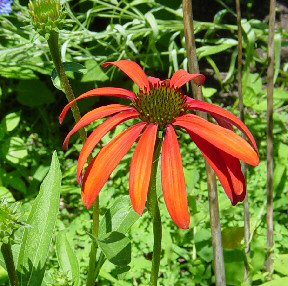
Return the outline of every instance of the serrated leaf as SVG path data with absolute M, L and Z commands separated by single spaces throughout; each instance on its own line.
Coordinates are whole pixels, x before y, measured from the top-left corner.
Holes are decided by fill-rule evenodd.
M 63 63 L 63 65 L 65 73 L 70 72 L 78 72 L 84 74 L 87 72 L 87 69 L 82 65 L 78 63 L 70 62 L 66 62 L 68 63 Z M 63 91 L 63 87 L 61 86 L 61 82 L 59 77 L 55 68 L 52 70 L 51 77 L 52 81 L 54 86 L 58 89 Z
M 79 266 L 77 258 L 67 239 L 65 230 L 63 230 L 58 233 L 56 240 L 56 250 L 57 256 L 60 266 L 63 271 L 67 276 L 70 282 L 71 280 L 73 284 L 73 286 L 75 286 L 79 285 L 80 281 Z
M 45 269 L 45 265 L 54 228 L 58 212 L 59 206 L 61 183 L 61 174 L 60 167 L 56 152 L 54 151 L 49 172 L 40 187 L 40 191 L 33 203 L 27 222 L 32 227 L 28 228 L 25 228 L 21 244 L 17 265 L 17 272 L 20 286 L 28 286 L 41 285 L 44 275 Z

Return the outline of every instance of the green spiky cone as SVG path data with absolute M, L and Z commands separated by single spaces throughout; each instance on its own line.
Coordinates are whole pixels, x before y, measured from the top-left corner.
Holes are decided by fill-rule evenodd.
M 28 6 L 30 11 L 31 23 L 37 32 L 48 40 L 52 31 L 60 32 L 59 31 L 64 25 L 65 14 L 62 10 L 62 7 L 59 0 L 35 0 L 33 1 L 29 0 Z

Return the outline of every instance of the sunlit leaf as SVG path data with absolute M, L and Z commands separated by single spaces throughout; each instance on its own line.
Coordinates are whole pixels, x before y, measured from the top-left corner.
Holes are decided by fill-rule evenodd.
M 47 257 L 58 212 L 59 206 L 61 182 L 61 176 L 60 167 L 56 152 L 54 152 L 49 172 L 40 187 L 40 191 L 33 203 L 31 211 L 26 223 L 32 227 L 25 228 L 20 249 L 17 265 L 18 278 L 21 286 L 30 286 L 41 285 L 45 270 L 45 266 Z

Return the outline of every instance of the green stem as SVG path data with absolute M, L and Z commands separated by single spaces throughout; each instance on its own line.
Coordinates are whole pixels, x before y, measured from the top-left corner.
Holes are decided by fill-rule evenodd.
M 70 102 L 75 99 L 73 91 L 65 72 L 64 67 L 62 63 L 60 55 L 59 42 L 59 35 L 56 31 L 52 31 L 48 40 L 48 44 L 54 65 L 61 82 L 63 88 L 68 102 Z M 71 106 L 71 110 L 76 123 L 77 122 L 79 121 L 81 117 L 79 109 L 76 102 Z M 87 139 L 86 133 L 83 127 L 79 131 L 80 137 L 83 144 Z
M 12 286 L 19 286 L 18 281 L 15 269 L 14 261 L 13 260 L 13 256 L 10 243 L 3 243 L 1 247 L 1 251 L 3 255 L 10 282 Z
M 96 241 L 92 240 L 91 248 L 89 256 L 89 263 L 87 279 L 87 286 L 91 286 L 95 285 L 95 282 L 99 272 L 96 268 L 96 262 L 97 250 L 98 246 Z M 99 216 L 99 197 L 97 197 L 93 204 L 93 218 L 92 231 L 92 235 L 96 237 L 98 236 Z
M 157 286 L 157 282 L 160 262 L 161 249 L 162 229 L 161 218 L 158 203 L 156 185 L 156 179 L 158 164 L 159 159 L 161 150 L 162 143 L 162 139 L 157 138 L 154 150 L 155 150 L 153 159 L 150 182 L 148 194 L 148 209 L 152 219 L 153 225 L 153 229 L 154 241 L 153 250 L 152 263 L 150 281 L 149 286 Z
M 69 103 L 70 102 L 75 99 L 73 91 L 65 72 L 64 67 L 62 63 L 60 55 L 59 42 L 59 35 L 57 31 L 52 31 L 48 40 L 48 44 L 53 61 L 56 70 L 59 77 L 67 99 Z M 95 271 L 96 263 L 97 247 L 98 247 L 96 242 L 92 242 L 90 253 L 90 257 L 88 271 L 88 279 L 90 284 L 86 285 L 94 285 L 97 275 Z M 99 216 L 99 199 L 97 198 L 93 204 L 93 215 L 92 234 L 97 237 L 98 236 Z M 71 106 L 72 113 L 76 123 L 80 120 L 81 117 L 79 109 L 76 102 Z M 83 145 L 87 139 L 87 136 L 84 128 L 79 129 L 79 134 Z M 88 162 L 89 164 L 92 160 L 91 154 L 88 158 Z

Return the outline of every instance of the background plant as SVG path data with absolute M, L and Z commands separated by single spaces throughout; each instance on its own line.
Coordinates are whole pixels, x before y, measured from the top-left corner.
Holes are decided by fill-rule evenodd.
M 90 240 L 88 233 L 90 226 L 90 217 L 79 199 L 80 187 L 75 183 L 76 161 L 81 145 L 77 136 L 72 138 L 73 147 L 65 154 L 61 149 L 62 141 L 73 123 L 72 117 L 68 117 L 63 128 L 59 127 L 57 118 L 66 101 L 53 85 L 50 76 L 53 69 L 46 40 L 29 28 L 25 28 L 28 18 L 27 1 L 13 1 L 13 12 L 8 16 L 0 15 L 0 97 L 1 103 L 0 146 L 0 196 L 8 197 L 10 201 L 20 200 L 27 217 L 40 186 L 49 169 L 52 153 L 56 148 L 62 172 L 60 209 L 50 247 L 44 279 L 46 285 L 71 285 L 77 267 L 65 268 L 60 256 L 63 246 L 73 249 L 79 265 L 80 282 L 85 279 Z M 62 61 L 82 64 L 86 69 L 84 74 L 71 71 L 68 75 L 76 96 L 92 88 L 110 85 L 128 88 L 131 82 L 112 70 L 105 71 L 100 68 L 100 63 L 109 60 L 130 59 L 138 62 L 146 68 L 146 73 L 166 78 L 179 68 L 187 69 L 181 5 L 178 1 L 112 1 L 63 1 L 71 26 L 61 31 L 60 43 Z M 266 188 L 266 83 L 268 27 L 267 23 L 268 7 L 266 3 L 258 9 L 260 1 L 242 1 L 241 5 L 243 42 L 243 66 L 242 81 L 245 112 L 245 122 L 255 137 L 262 160 L 257 168 L 247 170 L 249 199 L 251 218 L 251 258 L 248 262 L 252 285 L 262 285 L 266 279 L 264 263 L 266 252 L 265 192 Z M 163 220 L 163 248 L 159 281 L 160 285 L 209 285 L 214 284 L 213 261 L 209 224 L 204 162 L 194 145 L 187 136 L 181 134 L 179 140 L 187 144 L 180 144 L 186 178 L 191 220 L 190 229 L 186 231 L 177 229 L 170 220 L 163 203 L 159 205 Z M 237 27 L 234 1 L 214 1 L 209 14 L 203 1 L 193 1 L 195 34 L 200 70 L 207 78 L 203 92 L 205 100 L 221 105 L 237 115 Z M 284 22 L 285 4 L 279 2 L 276 16 L 274 86 L 274 227 L 275 257 L 273 281 L 284 285 L 288 275 L 285 265 L 287 261 L 287 163 L 288 159 L 287 112 L 288 93 L 287 88 L 288 67 L 287 62 L 287 27 Z M 147 213 L 133 224 L 128 236 L 131 240 L 132 261 L 121 266 L 106 261 L 101 269 L 99 285 L 144 285 L 148 283 L 152 249 L 150 243 L 152 236 Z M 239 285 L 243 280 L 244 250 L 243 237 L 243 218 L 241 205 L 232 208 L 219 185 L 218 189 L 227 285 Z M 119 196 L 127 195 L 128 169 L 132 154 L 128 153 L 117 168 L 100 196 L 102 216 L 114 203 L 114 214 L 119 216 L 119 207 L 116 203 Z M 108 99 L 88 99 L 79 106 L 83 113 L 93 106 Z M 107 134 L 102 142 L 104 144 L 127 127 L 123 124 L 111 134 Z M 2 270 L 1 281 L 7 281 L 7 274 Z M 18 230 L 18 237 L 22 236 L 23 230 Z M 127 216 L 131 210 L 127 205 Z

